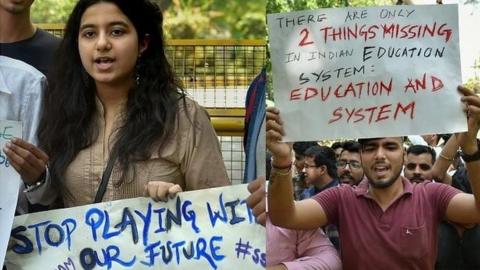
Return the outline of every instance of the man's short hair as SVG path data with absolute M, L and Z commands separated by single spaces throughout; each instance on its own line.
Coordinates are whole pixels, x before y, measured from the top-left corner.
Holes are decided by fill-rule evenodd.
M 366 138 L 358 139 L 358 141 L 360 144 L 363 149 L 363 147 L 364 145 L 373 140 L 376 140 L 381 139 L 386 137 L 377 137 L 375 138 Z M 405 136 L 400 138 L 404 139 L 402 140 L 405 141 L 407 137 Z
M 305 151 L 310 147 L 318 145 L 318 143 L 313 141 L 307 141 L 305 142 L 297 142 L 293 143 L 293 149 L 296 155 L 300 155 L 303 156 L 305 155 Z
M 407 150 L 407 155 L 409 154 L 418 155 L 416 156 L 423 154 L 430 154 L 432 158 L 432 164 L 435 163 L 436 157 L 436 151 L 432 147 L 424 145 L 411 145 Z
M 337 178 L 337 174 L 336 157 L 334 150 L 332 148 L 325 146 L 316 145 L 309 148 L 305 151 L 305 156 L 308 157 L 313 158 L 316 166 L 318 167 L 324 165 L 327 167 L 327 171 L 331 178 Z
M 342 154 L 345 150 L 346 151 L 354 153 L 360 153 L 361 148 L 361 144 L 359 142 L 351 140 L 343 142 L 343 147 Z
M 343 148 L 343 142 L 334 142 L 331 146 L 332 149 L 335 150 L 339 148 Z

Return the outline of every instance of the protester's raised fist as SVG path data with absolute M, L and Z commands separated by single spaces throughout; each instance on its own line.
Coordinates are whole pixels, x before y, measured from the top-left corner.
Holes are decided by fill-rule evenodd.
M 467 138 L 473 139 L 477 137 L 478 130 L 480 129 L 480 98 L 472 90 L 468 88 L 463 86 L 458 86 L 458 90 L 463 96 L 461 99 L 465 105 L 464 109 L 467 115 L 468 121 L 468 130 L 466 134 Z
M 272 154 L 273 164 L 279 167 L 283 167 L 286 165 L 291 164 L 291 157 L 292 145 L 281 141 L 284 135 L 283 122 L 280 117 L 280 112 L 277 108 L 273 107 L 268 107 L 266 117 L 267 122 L 266 127 L 266 143 L 268 148 Z

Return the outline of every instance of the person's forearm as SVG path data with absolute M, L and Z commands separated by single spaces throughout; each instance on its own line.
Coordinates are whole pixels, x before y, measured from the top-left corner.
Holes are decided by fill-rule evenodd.
M 280 162 L 273 159 L 272 163 L 272 167 L 270 179 L 268 187 L 268 210 L 269 216 L 273 224 L 283 227 L 287 227 L 287 224 L 290 219 L 287 217 L 291 217 L 294 210 L 294 203 L 292 181 L 291 161 L 290 163 L 284 161 Z M 288 163 L 291 166 L 288 168 Z
M 433 178 L 438 181 L 451 185 L 451 177 L 448 177 L 447 170 L 454 160 L 459 147 L 459 143 L 457 139 L 456 135 L 452 135 L 443 148 L 433 166 L 432 171 Z
M 480 208 L 480 160 L 476 160 L 474 161 L 466 162 L 467 174 L 477 206 Z M 476 138 L 468 138 L 462 147 L 462 151 L 466 154 L 471 155 L 477 152 L 478 148 Z

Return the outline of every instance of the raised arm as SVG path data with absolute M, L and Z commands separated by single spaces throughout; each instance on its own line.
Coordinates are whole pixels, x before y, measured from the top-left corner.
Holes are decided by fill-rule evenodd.
M 447 170 L 454 160 L 456 155 L 459 148 L 458 135 L 452 135 L 443 148 L 435 162 L 432 171 L 433 178 L 438 181 L 446 184 L 451 185 L 452 183 L 452 177 L 447 174 Z
M 464 155 L 463 157 L 466 164 L 468 178 L 472 187 L 473 195 L 462 193 L 456 195 L 451 199 L 447 209 L 447 218 L 452 221 L 459 223 L 480 223 L 480 155 L 477 143 L 477 134 L 480 127 L 480 98 L 467 88 L 461 86 L 457 89 L 465 96 L 461 99 L 466 105 L 466 109 L 468 120 L 468 131 L 459 135 L 458 138 L 461 149 Z
M 267 126 L 266 130 L 267 144 L 267 148 L 272 152 L 272 167 L 269 186 L 268 187 L 268 208 L 269 216 L 273 224 L 279 226 L 292 229 L 313 229 L 324 225 L 328 222 L 326 215 L 321 205 L 312 199 L 303 200 L 295 203 L 293 198 L 292 177 L 291 169 L 292 165 L 291 149 L 291 144 L 286 143 L 281 141 L 284 134 L 282 121 L 279 114 L 279 110 L 275 108 L 267 108 Z

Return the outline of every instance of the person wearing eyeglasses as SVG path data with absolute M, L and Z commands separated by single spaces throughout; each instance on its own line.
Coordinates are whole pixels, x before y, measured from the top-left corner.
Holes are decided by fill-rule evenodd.
M 432 169 L 436 159 L 436 151 L 431 147 L 423 145 L 412 145 L 407 149 L 407 153 L 405 163 L 404 172 L 404 176 L 412 182 L 419 183 L 423 182 L 423 181 L 432 179 Z
M 352 185 L 356 185 L 362 180 L 364 176 L 364 172 L 362 166 L 360 152 L 361 146 L 358 142 L 351 140 L 353 141 L 345 141 L 343 144 L 343 149 L 337 162 L 337 173 L 339 177 L 341 183 Z
M 366 178 L 356 187 L 344 185 L 321 192 L 310 199 L 294 202 L 290 183 L 291 177 L 291 146 L 283 141 L 285 134 L 279 109 L 267 108 L 267 148 L 272 152 L 272 170 L 268 190 L 268 200 L 269 218 L 274 225 L 297 230 L 308 230 L 331 224 L 338 225 L 341 243 L 341 257 L 344 270 L 396 269 L 434 269 L 437 253 L 437 235 L 439 223 L 445 219 L 455 223 L 480 224 L 480 147 L 475 142 L 480 128 L 480 99 L 472 90 L 459 85 L 458 90 L 462 96 L 461 100 L 465 105 L 464 110 L 467 116 L 468 131 L 458 134 L 462 157 L 466 163 L 468 178 L 472 187 L 473 195 L 464 193 L 448 185 L 426 181 L 422 183 L 411 183 L 401 175 L 404 159 L 403 137 L 387 137 L 365 138 L 360 140 L 362 164 Z
M 317 145 L 309 148 L 305 151 L 305 158 L 303 171 L 305 175 L 305 182 L 309 187 L 302 194 L 301 199 L 310 198 L 318 193 L 331 187 L 338 186 L 340 182 L 337 175 L 335 152 L 330 147 Z
M 305 180 L 305 175 L 303 169 L 304 169 L 305 155 L 305 151 L 309 148 L 313 146 L 318 146 L 317 142 L 311 141 L 305 142 L 297 142 L 293 143 L 293 149 L 295 156 L 294 163 L 295 171 L 295 175 L 292 179 L 294 188 L 294 200 L 300 200 L 304 191 L 307 187 Z
M 308 186 L 311 186 L 302 193 L 301 199 L 307 199 L 312 197 L 321 192 L 333 187 L 340 185 L 340 182 L 337 175 L 336 158 L 335 152 L 331 147 L 315 145 L 307 149 L 305 153 L 304 167 L 303 171 L 305 175 L 305 181 Z M 340 250 L 340 243 L 338 229 L 335 225 L 330 224 L 322 227 L 325 233 L 337 250 Z

